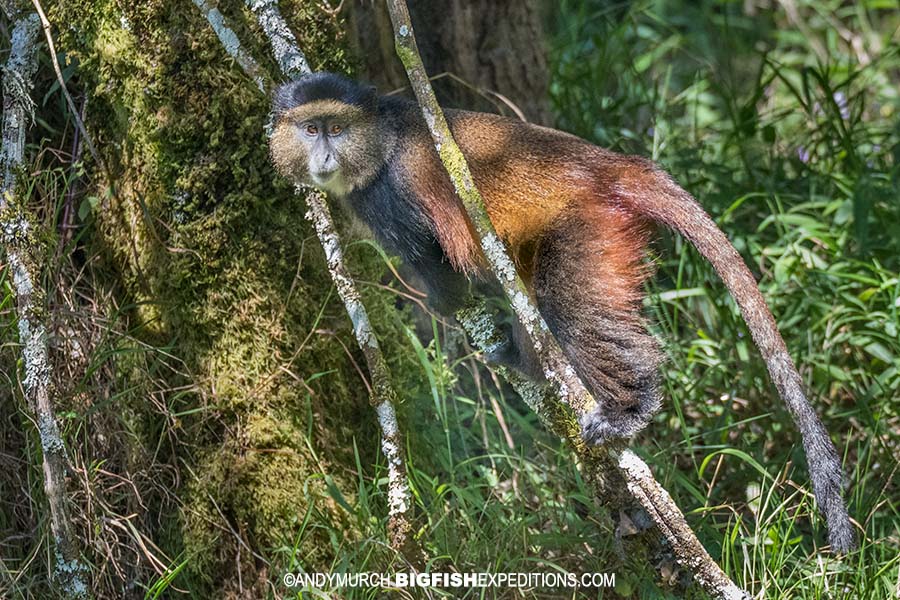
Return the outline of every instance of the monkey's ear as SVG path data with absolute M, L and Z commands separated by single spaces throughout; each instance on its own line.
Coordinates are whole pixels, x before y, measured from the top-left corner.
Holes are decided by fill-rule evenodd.
M 297 100 L 296 95 L 298 88 L 298 81 L 291 81 L 280 86 L 274 91 L 272 99 L 272 110 L 276 120 L 280 118 L 287 111 L 297 105 Z

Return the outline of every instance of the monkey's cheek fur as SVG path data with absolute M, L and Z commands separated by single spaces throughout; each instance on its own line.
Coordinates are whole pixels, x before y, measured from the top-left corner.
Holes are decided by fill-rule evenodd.
M 308 183 L 309 176 L 308 171 L 308 157 L 304 146 L 297 138 L 296 127 L 291 123 L 282 122 L 277 125 L 270 139 L 270 156 L 277 171 L 297 184 Z

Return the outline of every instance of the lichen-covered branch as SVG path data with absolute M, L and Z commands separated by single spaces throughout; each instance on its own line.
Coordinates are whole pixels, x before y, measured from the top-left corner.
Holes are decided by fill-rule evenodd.
M 26 119 L 30 119 L 33 114 L 33 102 L 30 97 L 30 92 L 33 86 L 33 78 L 37 67 L 36 56 L 36 40 L 39 24 L 37 14 L 22 15 L 13 2 L 9 1 L 3 5 L 4 12 L 15 23 L 11 38 L 11 46 L 9 58 L 3 69 L 3 109 L 2 148 L 0 148 L 0 166 L 2 166 L 2 184 L 3 197 L 0 197 L 0 207 L 5 207 L 8 203 L 5 193 L 12 192 L 15 186 L 15 170 L 21 165 L 24 152 L 26 128 Z
M 388 0 L 388 7 L 395 33 L 395 48 L 406 70 L 436 148 L 467 214 L 479 236 L 484 254 L 509 298 L 518 319 L 530 336 L 547 380 L 555 387 L 557 392 L 579 415 L 587 413 L 594 404 L 594 400 L 586 390 L 572 367 L 568 363 L 556 341 L 530 299 L 526 286 L 518 274 L 491 222 L 468 166 L 450 131 L 448 124 L 438 103 L 419 55 L 406 3 L 401 0 Z
M 731 600 L 749 596 L 735 585 L 702 547 L 677 506 L 653 477 L 647 465 L 629 449 L 614 447 L 588 448 L 581 439 L 577 418 L 583 417 L 593 406 L 594 401 L 567 360 L 538 312 L 491 222 L 483 201 L 461 151 L 454 140 L 432 88 L 418 51 L 407 6 L 405 0 L 386 0 L 394 29 L 396 50 L 406 70 L 436 148 L 467 214 L 479 235 L 485 256 L 507 295 L 517 317 L 531 337 L 550 388 L 527 382 L 515 374 L 511 374 L 511 383 L 551 430 L 571 442 L 600 494 L 607 494 L 616 487 L 608 479 L 615 476 L 624 482 L 626 488 L 648 513 L 672 547 L 680 564 L 692 572 L 700 585 L 715 597 Z M 457 316 L 474 340 L 484 349 L 499 338 L 489 314 L 479 305 L 459 312 Z
M 266 84 L 264 72 L 253 57 L 243 49 L 235 32 L 225 24 L 224 17 L 217 7 L 213 5 L 207 0 L 193 0 L 194 4 L 199 8 L 215 32 L 227 53 L 235 59 L 249 77 L 254 80 L 261 92 L 266 93 Z
M 390 373 L 358 291 L 344 263 L 341 243 L 322 192 L 298 189 L 298 193 L 305 195 L 308 208 L 306 216 L 314 226 L 325 254 L 329 272 L 353 325 L 355 337 L 364 355 L 372 382 L 372 402 L 378 416 L 382 439 L 382 449 L 387 460 L 388 474 L 389 536 L 392 548 L 400 552 L 414 564 L 421 562 L 421 552 L 411 535 L 410 513 L 412 506 L 403 450 L 403 444 L 394 407 L 398 397 L 391 381 Z M 285 77 L 294 77 L 310 73 L 308 62 L 297 44 L 296 39 L 280 13 L 277 0 L 247 0 L 247 4 L 256 16 L 271 45 L 276 60 Z M 244 53 L 237 38 L 233 33 L 229 40 L 236 52 Z M 220 13 L 217 17 L 220 28 L 228 29 Z M 196 4 L 205 0 L 194 0 Z
M 40 286 L 40 264 L 41 248 L 32 220 L 16 196 L 16 178 L 23 162 L 26 127 L 33 117 L 33 103 L 29 96 L 37 63 L 36 51 L 40 24 L 38 14 L 19 14 L 12 32 L 10 55 L 3 72 L 3 109 L 2 146 L 0 150 L 3 178 L 0 189 L 0 240 L 11 269 L 16 300 L 19 336 L 23 354 L 24 375 L 22 386 L 27 404 L 36 422 L 42 449 L 43 485 L 49 508 L 55 555 L 54 574 L 63 597 L 82 598 L 89 596 L 86 581 L 87 569 L 81 561 L 77 546 L 71 532 L 65 489 L 65 477 L 68 460 L 52 403 L 51 363 L 49 359 L 44 290 Z
M 299 48 L 295 37 L 288 25 L 281 15 L 278 5 L 278 0 L 247 0 L 248 7 L 253 11 L 270 42 L 275 59 L 284 75 L 291 78 L 310 73 L 311 69 L 304 54 Z
M 584 478 L 609 505 L 619 507 L 631 505 L 634 499 L 647 513 L 671 547 L 679 563 L 693 574 L 698 583 L 714 597 L 730 600 L 747 599 L 749 595 L 732 582 L 702 546 L 672 498 L 655 479 L 646 463 L 630 449 L 609 445 L 601 447 L 588 445 L 583 441 L 576 416 L 550 385 L 537 383 L 512 370 L 499 368 L 501 374 L 539 417 L 543 425 L 569 443 L 579 460 Z M 469 336 L 483 352 L 501 339 L 503 335 L 484 303 L 479 301 L 459 311 L 456 316 Z
M 652 520 L 670 543 L 679 563 L 688 568 L 700 585 L 711 594 L 726 600 L 745 600 L 749 598 L 749 594 L 734 584 L 708 554 L 686 522 L 680 510 L 666 490 L 656 481 L 646 463 L 629 449 L 625 449 L 620 452 L 610 452 L 619 469 L 624 473 L 628 490 L 648 512 Z
M 397 395 L 391 382 L 389 369 L 382 353 L 356 286 L 345 266 L 340 241 L 323 194 L 316 191 L 306 191 L 306 201 L 309 208 L 306 216 L 313 223 L 326 257 L 326 261 L 333 281 L 350 317 L 358 344 L 364 355 L 372 381 L 372 400 L 377 412 L 382 435 L 382 448 L 387 461 L 388 478 L 389 532 L 392 547 L 404 551 L 405 555 L 418 561 L 417 549 L 410 544 L 411 525 L 407 516 L 412 503 L 403 456 L 403 444 L 394 407 L 397 400 Z

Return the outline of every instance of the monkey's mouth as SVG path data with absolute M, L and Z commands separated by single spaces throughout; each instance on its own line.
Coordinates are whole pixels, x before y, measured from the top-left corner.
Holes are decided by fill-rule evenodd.
M 330 194 L 340 196 L 344 196 L 349 193 L 352 189 L 347 183 L 341 169 L 336 169 L 331 171 L 310 173 L 310 178 L 314 186 Z
M 337 169 L 325 172 L 316 172 L 310 173 L 310 177 L 314 183 L 319 186 L 324 186 L 331 182 L 335 180 L 338 175 L 338 171 Z

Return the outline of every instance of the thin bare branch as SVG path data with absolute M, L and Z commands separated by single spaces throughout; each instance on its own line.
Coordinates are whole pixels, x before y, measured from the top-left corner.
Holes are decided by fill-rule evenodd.
M 52 35 L 51 25 L 44 12 L 39 0 L 31 0 L 40 19 L 50 52 L 49 53 L 60 88 L 63 93 L 70 111 L 76 124 L 82 135 L 95 162 L 106 172 L 105 166 L 90 137 L 87 132 L 78 110 L 67 88 L 59 63 Z
M 33 102 L 30 98 L 37 61 L 37 41 L 41 26 L 38 14 L 20 14 L 12 31 L 10 56 L 3 70 L 3 113 L 2 146 L 0 150 L 3 178 L 0 189 L 0 238 L 11 268 L 16 299 L 19 335 L 23 353 L 24 375 L 22 386 L 28 407 L 36 423 L 42 449 L 43 485 L 49 508 L 51 530 L 54 540 L 54 576 L 61 589 L 61 595 L 68 598 L 84 598 L 90 596 L 86 581 L 87 569 L 81 560 L 77 545 L 71 531 L 66 494 L 65 477 L 69 462 L 53 406 L 52 367 L 49 356 L 44 290 L 40 285 L 42 247 L 34 223 L 16 193 L 17 176 L 22 167 L 27 125 L 33 118 Z

